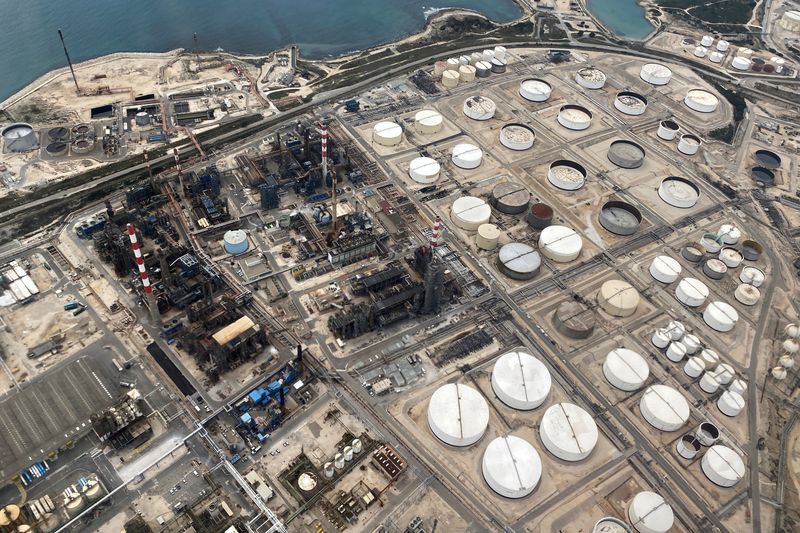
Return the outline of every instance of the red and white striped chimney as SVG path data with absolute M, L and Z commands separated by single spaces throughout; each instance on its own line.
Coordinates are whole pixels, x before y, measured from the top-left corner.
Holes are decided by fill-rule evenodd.
M 137 266 L 143 285 L 145 296 L 148 300 L 148 306 L 150 309 L 151 317 L 154 322 L 159 322 L 160 320 L 157 303 L 152 291 L 152 287 L 150 283 L 149 278 L 135 231 L 135 227 L 131 224 L 127 224 L 127 229 L 132 248 Z
M 431 237 L 430 246 L 433 249 L 438 247 L 440 241 L 441 235 L 442 225 L 441 220 L 439 216 L 437 216 L 434 224 L 432 229 L 432 233 Z

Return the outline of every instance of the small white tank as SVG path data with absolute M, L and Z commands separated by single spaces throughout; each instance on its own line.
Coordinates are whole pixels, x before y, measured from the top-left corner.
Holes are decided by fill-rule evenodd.
M 728 41 L 720 39 L 717 43 L 716 47 L 717 51 L 722 52 L 726 52 L 729 48 L 730 45 Z
M 766 277 L 763 271 L 755 267 L 749 266 L 745 266 L 739 274 L 739 278 L 741 282 L 750 284 L 756 287 L 760 287 L 765 281 Z
M 711 370 L 715 368 L 719 363 L 720 358 L 719 354 L 715 351 L 710 349 L 703 349 L 700 354 L 700 356 L 703 360 L 707 369 Z
M 718 64 L 722 62 L 724 58 L 724 56 L 721 52 L 717 51 L 714 51 L 708 56 L 710 61 L 713 63 L 717 63 Z
M 681 322 L 673 320 L 674 321 L 670 321 L 666 328 L 669 333 L 672 340 L 677 341 L 681 340 L 685 334 L 685 326 Z
M 794 339 L 800 338 L 800 326 L 794 323 L 790 323 L 785 326 L 783 331 L 784 335 L 788 338 L 796 338 Z
M 489 62 L 491 62 L 494 57 L 494 51 L 489 49 L 487 49 L 483 51 L 483 60 Z
M 694 355 L 700 349 L 701 345 L 700 339 L 695 335 L 691 334 L 687 334 L 682 340 L 683 345 L 685 346 L 687 355 Z
M 460 66 L 458 71 L 459 73 L 460 82 L 465 83 L 470 82 L 475 80 L 476 74 L 476 67 L 466 64 L 461 66 Z
M 690 460 L 694 458 L 700 450 L 702 446 L 698 438 L 690 433 L 682 437 L 678 442 L 676 447 L 679 455 L 684 458 Z
M 729 245 L 733 245 L 737 243 L 741 237 L 741 230 L 733 224 L 725 224 L 721 225 L 717 233 L 719 237 L 721 237 L 724 244 Z
M 709 47 L 713 44 L 714 40 L 714 38 L 710 35 L 705 35 L 701 38 L 700 45 L 704 47 Z
M 348 445 L 344 447 L 343 452 L 344 460 L 348 462 L 353 460 L 353 451 L 352 447 Z
M 708 49 L 702 46 L 697 46 L 694 50 L 694 54 L 696 57 L 701 58 L 705 57 Z
M 446 70 L 449 70 L 456 71 L 460 65 L 459 59 L 454 57 L 452 58 L 447 59 L 446 65 Z
M 700 424 L 695 432 L 695 434 L 702 446 L 709 447 L 714 445 L 720 439 L 720 429 L 713 423 L 706 421 Z
M 785 379 L 787 377 L 788 373 L 786 368 L 782 366 L 772 368 L 770 372 L 771 376 L 775 379 L 780 381 Z
M 502 60 L 506 60 L 506 48 L 502 46 L 495 46 L 493 51 L 494 53 L 494 57 Z
M 658 137 L 664 140 L 671 141 L 675 139 L 680 130 L 680 126 L 676 122 L 672 120 L 665 120 L 660 122 L 657 132 Z
M 697 154 L 699 150 L 702 143 L 701 139 L 697 136 L 688 134 L 681 135 L 678 145 L 678 151 L 685 155 L 693 155 Z
M 341 453 L 337 453 L 334 458 L 334 467 L 338 470 L 342 470 L 344 467 L 345 462 L 344 457 Z
M 743 396 L 747 390 L 747 383 L 742 380 L 743 379 L 735 378 L 730 384 L 728 388 L 729 391 L 738 393 Z
M 361 440 L 362 439 L 356 438 L 352 441 L 351 445 L 354 454 L 360 454 L 363 448 L 363 445 Z
M 744 305 L 751 306 L 755 305 L 759 300 L 761 295 L 759 289 L 752 285 L 743 283 L 738 285 L 735 291 L 734 296 L 737 301 Z
M 692 378 L 697 378 L 704 372 L 705 368 L 705 363 L 703 359 L 699 357 L 690 357 L 685 364 L 683 369 L 685 374 Z
M 324 476 L 329 479 L 333 477 L 335 471 L 334 466 L 332 462 L 327 462 L 324 464 L 323 473 L 324 471 Z
M 738 416 L 744 409 L 745 405 L 744 398 L 738 393 L 729 391 L 725 391 L 720 397 L 717 402 L 717 406 L 720 411 L 727 416 L 732 417 Z
M 714 373 L 722 385 L 727 385 L 734 379 L 736 375 L 735 370 L 731 365 L 726 363 L 721 363 L 714 371 Z
M 700 387 L 703 391 L 707 393 L 712 394 L 718 390 L 720 386 L 720 383 L 718 379 L 712 372 L 706 371 L 701 378 L 699 383 Z
M 681 341 L 675 341 L 671 342 L 667 349 L 666 354 L 667 358 L 673 362 L 681 362 L 686 355 L 686 348 Z
M 736 56 L 731 62 L 731 67 L 736 70 L 745 71 L 749 70 L 752 65 L 752 60 L 746 57 Z
M 793 356 L 789 354 L 784 354 L 779 358 L 778 362 L 780 366 L 786 369 L 792 369 L 795 365 L 795 360 Z
M 459 57 L 459 62 L 461 66 L 465 65 L 469 65 L 470 61 L 470 58 L 467 56 L 463 55 Z
M 662 349 L 666 348 L 669 344 L 671 340 L 670 333 L 666 329 L 660 328 L 655 331 L 652 338 L 652 342 L 657 348 Z
M 500 234 L 500 231 L 496 225 L 492 224 L 483 224 L 478 227 L 476 238 L 476 244 L 480 249 L 489 251 L 494 249 L 497 247 Z
M 789 339 L 784 340 L 782 344 L 782 348 L 786 353 L 793 354 L 800 352 L 800 343 L 796 340 L 792 338 L 787 338 Z

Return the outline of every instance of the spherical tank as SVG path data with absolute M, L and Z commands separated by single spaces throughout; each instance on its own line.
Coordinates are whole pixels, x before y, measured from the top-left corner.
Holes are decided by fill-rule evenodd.
M 453 164 L 462 169 L 474 169 L 478 167 L 482 160 L 483 154 L 481 149 L 475 145 L 470 143 L 459 143 L 453 147 L 451 159 L 452 159 Z
M 439 177 L 440 169 L 440 164 L 435 160 L 429 157 L 417 157 L 409 163 L 409 175 L 417 183 L 429 185 L 437 181 Z
M 467 231 L 476 231 L 480 225 L 488 223 L 491 217 L 491 207 L 483 200 L 479 198 L 471 196 L 466 196 L 456 199 L 452 205 L 451 214 L 451 219 L 457 227 Z
M 549 205 L 542 203 L 536 203 L 531 206 L 526 218 L 528 223 L 533 229 L 542 230 L 552 224 L 553 214 L 553 209 Z
M 601 209 L 599 217 L 599 221 L 602 227 L 614 234 L 624 236 L 632 235 L 638 230 L 642 220 L 642 216 L 639 210 L 634 206 L 625 202 L 617 201 L 610 201 L 605 203 Z
M 674 140 L 680 130 L 680 126 L 675 121 L 671 120 L 665 120 L 660 122 L 657 132 L 657 136 L 661 139 L 669 141 Z
M 569 300 L 559 304 L 553 316 L 553 320 L 557 331 L 568 338 L 581 340 L 589 338 L 592 334 L 594 330 L 596 322 L 595 312 L 584 303 L 574 300 Z
M 670 256 L 662 255 L 654 258 L 650 265 L 649 272 L 654 279 L 663 283 L 672 283 L 678 279 L 682 271 L 682 268 L 679 262 Z
M 669 68 L 661 64 L 653 63 L 642 65 L 640 72 L 640 78 L 650 84 L 659 86 L 666 85 L 671 80 L 672 72 Z
M 678 151 L 685 155 L 694 155 L 698 152 L 702 142 L 700 138 L 694 135 L 685 134 L 680 137 L 678 145 Z
M 571 261 L 578 257 L 582 248 L 582 237 L 574 230 L 566 226 L 552 225 L 542 230 L 540 235 L 538 244 L 541 251 L 546 257 L 557 263 L 563 263 Z
M 626 282 L 621 280 L 610 280 L 603 283 L 596 298 L 601 309 L 612 316 L 621 318 L 630 316 L 635 313 L 640 301 L 640 297 L 638 292 L 633 286 Z
M 442 115 L 434 110 L 425 109 L 415 113 L 415 130 L 421 134 L 428 135 L 437 133 L 442 130 L 443 120 Z
M 705 275 L 711 279 L 718 280 L 722 279 L 725 275 L 728 267 L 720 260 L 715 258 L 711 258 L 706 261 L 703 266 L 703 271 Z
M 675 290 L 675 295 L 677 300 L 688 307 L 699 307 L 705 302 L 709 295 L 709 289 L 703 282 L 695 278 L 688 277 L 681 280 Z
M 727 332 L 733 329 L 738 320 L 738 313 L 731 305 L 721 301 L 714 301 L 707 306 L 703 313 L 703 318 L 707 325 L 713 329 L 720 332 Z
M 496 110 L 496 105 L 493 100 L 480 96 L 473 96 L 466 99 L 463 106 L 463 111 L 466 116 L 474 120 L 488 120 L 494 117 Z
M 543 404 L 549 394 L 551 386 L 551 375 L 543 363 L 532 355 L 523 351 L 506 353 L 497 360 L 492 370 L 491 381 L 493 391 L 502 402 L 513 409 L 522 410 L 532 410 Z
M 548 100 L 552 93 L 552 88 L 550 84 L 540 79 L 526 79 L 520 83 L 519 93 L 526 100 L 534 102 L 544 102 Z
M 570 191 L 582 188 L 585 183 L 587 175 L 586 169 L 580 164 L 576 162 L 567 160 L 556 160 L 550 166 L 548 172 L 548 181 L 557 188 Z
M 690 89 L 683 100 L 686 106 L 695 111 L 703 113 L 710 113 L 716 110 L 720 100 L 714 94 L 702 89 Z
M 683 427 L 689 418 L 690 412 L 689 404 L 683 395 L 677 390 L 666 385 L 656 384 L 647 388 L 641 397 L 639 405 L 643 416 L 648 423 L 659 430 L 667 432 L 676 431 Z
M 700 192 L 699 188 L 693 183 L 687 179 L 680 177 L 668 177 L 661 182 L 658 191 L 659 196 L 666 204 L 679 208 L 691 208 L 696 204 L 699 198 Z
M 617 140 L 612 142 L 607 153 L 608 159 L 617 166 L 627 169 L 634 169 L 642 166 L 645 158 L 645 151 L 641 146 L 633 142 L 625 140 Z
M 504 245 L 500 250 L 498 254 L 497 262 L 499 270 L 505 275 L 513 279 L 520 280 L 530 280 L 538 274 L 541 264 L 541 259 L 539 252 L 535 251 L 533 247 L 523 243 L 515 242 Z
M 462 82 L 470 82 L 474 80 L 476 76 L 476 69 L 473 65 L 465 64 L 460 66 L 458 70 L 461 83 Z
M 485 480 L 491 489 L 501 496 L 517 499 L 528 495 L 537 487 L 542 475 L 542 465 L 540 456 L 533 446 L 523 439 L 512 435 L 508 435 L 491 440 L 484 453 L 482 460 L 482 472 Z
M 581 87 L 593 90 L 600 89 L 605 85 L 607 77 L 601 70 L 593 67 L 585 67 L 577 71 L 575 80 Z
M 795 339 L 800 338 L 800 325 L 793 323 L 788 323 L 784 328 L 784 335 L 789 338 Z M 754 267 L 749 267 L 752 268 Z
M 745 475 L 745 466 L 740 456 L 735 451 L 728 447 L 721 445 L 714 445 L 708 449 L 701 461 L 701 466 L 704 473 L 713 483 L 722 487 L 731 487 L 737 484 Z
M 496 248 L 498 244 L 498 240 L 500 235 L 500 231 L 496 225 L 492 224 L 482 224 L 478 229 L 476 237 L 476 243 L 479 248 L 485 250 L 492 250 Z
M 598 437 L 598 431 L 596 423 L 587 411 L 572 403 L 562 402 L 550 406 L 545 412 L 542 418 L 539 429 L 542 443 L 549 452 L 561 460 L 573 462 L 580 461 L 589 456 L 597 443 Z
M 24 123 L 16 123 L 8 126 L 0 132 L 2 138 L 5 151 L 10 152 L 25 152 L 30 151 L 38 147 L 39 143 L 37 133 L 30 124 Z
M 626 115 L 635 116 L 641 115 L 645 112 L 647 105 L 647 98 L 644 96 L 638 93 L 630 91 L 623 91 L 618 93 L 614 101 L 614 107 L 619 111 Z
M 484 434 L 488 425 L 489 417 L 488 404 L 482 395 L 475 389 L 465 385 L 454 383 L 449 383 L 438 388 L 430 398 L 427 414 L 429 426 L 436 437 L 446 444 L 460 447 L 472 445 L 478 441 Z
M 645 359 L 639 354 L 631 350 L 624 348 L 618 348 L 609 352 L 603 364 L 603 372 L 606 378 L 614 387 L 627 392 L 631 392 L 640 389 L 645 383 L 649 376 L 649 366 Z
M 533 146 L 535 139 L 535 133 L 533 129 L 523 124 L 514 123 L 506 125 L 501 128 L 499 139 L 501 144 L 507 148 L 520 151 L 529 149 Z
M 238 229 L 240 230 L 229 230 L 224 235 L 224 247 L 226 252 L 233 255 L 238 255 L 247 251 L 249 247 L 249 243 L 247 235 L 244 230 Z
M 559 124 L 568 129 L 577 131 L 586 130 L 591 126 L 592 114 L 587 108 L 579 105 L 569 104 L 561 107 L 558 114 L 557 119 Z
M 457 87 L 460 80 L 460 76 L 457 70 L 446 70 L 442 75 L 442 85 L 446 88 L 453 88 Z
M 674 521 L 674 513 L 663 497 L 655 492 L 645 491 L 638 493 L 629 504 L 628 509 L 628 517 L 635 530 L 641 533 L 667 533 L 672 528 Z
M 735 392 L 729 391 L 724 391 L 717 402 L 718 409 L 725 415 L 731 417 L 736 417 L 745 409 L 745 401 L 741 395 Z
M 394 122 L 388 121 L 384 121 L 376 124 L 373 128 L 373 141 L 382 146 L 394 146 L 400 143 L 402 139 L 402 129 L 400 125 Z
M 788 338 L 783 341 L 782 346 L 784 351 L 790 354 L 796 354 L 800 349 L 800 343 L 798 343 L 796 339 Z
M 524 187 L 515 183 L 509 182 L 502 182 L 494 187 L 490 197 L 489 202 L 494 208 L 503 213 L 514 215 L 526 212 L 530 201 L 530 192 Z
M 744 305 L 751 306 L 755 305 L 759 300 L 761 295 L 759 289 L 750 284 L 742 283 L 736 288 L 734 295 L 736 300 Z
M 763 251 L 763 246 L 756 241 L 752 240 L 744 240 L 742 243 L 742 254 L 744 258 L 749 261 L 755 261 L 759 260 Z

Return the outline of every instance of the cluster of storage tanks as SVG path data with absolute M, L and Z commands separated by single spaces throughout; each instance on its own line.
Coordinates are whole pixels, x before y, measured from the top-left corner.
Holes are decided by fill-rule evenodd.
M 660 122 L 657 131 L 657 136 L 664 141 L 673 141 L 678 138 L 677 150 L 682 154 L 690 156 L 698 153 L 702 145 L 702 141 L 699 136 L 689 133 L 681 133 L 681 126 L 673 119 L 665 119 Z
M 438 388 L 430 398 L 427 414 L 428 424 L 433 434 L 446 445 L 457 447 L 473 446 L 480 441 L 488 429 L 490 418 L 489 406 L 484 396 L 475 388 L 459 383 L 449 383 Z M 482 456 L 481 471 L 488 486 L 499 495 L 509 498 L 521 498 L 533 492 L 544 474 L 541 457 L 535 447 L 528 441 L 515 435 L 508 434 L 489 441 Z M 491 387 L 497 398 L 506 406 L 517 411 L 530 411 L 542 407 L 549 396 L 552 382 L 548 369 L 540 360 L 524 350 L 507 352 L 496 360 L 491 375 Z M 575 462 L 585 460 L 591 453 L 598 441 L 598 429 L 590 413 L 575 404 L 563 402 L 552 405 L 545 410 L 539 428 L 541 443 L 548 452 L 562 461 Z
M 752 49 L 744 47 L 739 47 L 736 52 L 730 63 L 730 69 L 738 71 L 750 71 L 771 74 L 769 73 L 781 74 L 785 71 L 786 60 L 778 56 L 772 56 L 768 61 L 755 55 Z
M 770 372 L 771 376 L 778 380 L 782 380 L 786 378 L 788 374 L 788 370 L 795 367 L 796 363 L 795 358 L 800 351 L 800 326 L 794 323 L 790 323 L 785 326 L 783 331 L 784 339 L 781 345 L 782 353 L 778 358 L 778 365 L 772 368 Z
M 708 35 L 704 35 L 695 47 L 693 51 L 693 55 L 698 58 L 707 58 L 710 62 L 718 64 L 723 61 L 730 48 L 730 44 L 728 41 L 721 39 L 714 43 L 714 37 Z
M 452 57 L 444 61 L 437 61 L 434 65 L 433 73 L 435 78 L 440 78 L 442 85 L 446 88 L 455 88 L 461 83 L 468 83 L 473 81 L 477 78 L 487 78 L 493 73 L 505 73 L 507 66 L 507 57 L 505 47 L 497 46 L 493 50 L 489 49 L 458 57 Z
M 326 462 L 323 466 L 323 474 L 327 479 L 331 479 L 337 471 L 340 472 L 345 469 L 346 464 L 350 463 L 351 461 L 363 451 L 363 444 L 360 438 L 354 438 L 350 444 L 343 447 L 341 451 L 335 454 L 332 461 Z

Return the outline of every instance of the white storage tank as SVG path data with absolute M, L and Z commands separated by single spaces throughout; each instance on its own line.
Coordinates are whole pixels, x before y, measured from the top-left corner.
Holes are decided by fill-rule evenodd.
M 519 151 L 530 149 L 533 145 L 535 140 L 535 134 L 533 129 L 526 125 L 518 123 L 505 124 L 501 129 L 499 139 L 501 144 L 507 148 Z
M 675 176 L 671 176 L 664 179 L 661 183 L 658 190 L 659 197 L 667 204 L 677 208 L 686 209 L 693 207 L 698 202 L 700 194 L 699 188 L 689 180 L 685 178 Z
M 456 199 L 452 205 L 451 214 L 451 219 L 456 226 L 464 230 L 472 232 L 477 231 L 480 226 L 489 222 L 491 215 L 491 207 L 482 199 L 472 196 L 466 196 Z
M 721 445 L 714 445 L 708 449 L 701 461 L 701 467 L 705 475 L 715 484 L 722 487 L 731 487 L 737 484 L 745 475 L 745 465 L 738 453 L 728 447 Z
M 414 181 L 421 184 L 430 185 L 438 180 L 440 172 L 440 164 L 435 160 L 429 157 L 417 157 L 410 162 L 409 167 L 409 175 Z
M 459 60 L 460 66 L 468 65 L 470 64 L 470 60 L 469 56 L 463 55 L 459 57 Z
M 653 278 L 660 282 L 669 284 L 677 280 L 683 270 L 679 262 L 670 256 L 661 255 L 654 258 L 650 264 L 649 271 Z
M 454 165 L 463 169 L 476 169 L 481 163 L 483 154 L 481 149 L 475 145 L 470 143 L 459 143 L 453 147 L 451 159 Z
M 700 376 L 705 370 L 705 363 L 701 357 L 689 357 L 686 362 L 683 369 L 685 374 L 692 378 L 696 378 Z
M 662 496 L 654 492 L 648 491 L 644 491 L 638 493 L 632 500 L 628 507 L 628 518 L 633 527 L 640 533 L 666 533 L 671 530 L 674 523 L 674 514 L 671 508 Z
M 701 343 L 699 338 L 695 335 L 691 334 L 686 334 L 682 340 L 683 345 L 686 347 L 686 351 L 687 355 L 692 355 L 698 352 L 701 347 Z
M 733 248 L 726 247 L 721 250 L 719 255 L 719 259 L 729 268 L 737 268 L 742 264 L 743 258 L 742 254 L 737 250 Z
M 713 329 L 720 332 L 727 332 L 732 330 L 738 321 L 738 312 L 728 303 L 720 301 L 714 301 L 707 306 L 703 313 L 703 318 L 707 325 Z
M 480 120 L 478 121 L 488 120 L 494 117 L 496 110 L 496 105 L 493 100 L 480 96 L 473 96 L 466 99 L 463 106 L 463 111 L 466 116 L 474 120 Z
M 669 344 L 671 340 L 669 333 L 666 329 L 660 328 L 655 331 L 651 340 L 652 344 L 656 346 L 657 348 L 662 349 L 666 348 Z
M 714 445 L 720 439 L 720 433 L 719 429 L 715 424 L 705 421 L 700 424 L 697 429 L 695 434 L 696 436 L 703 446 L 709 447 Z
M 438 388 L 431 397 L 427 412 L 428 424 L 435 436 L 443 442 L 452 446 L 462 447 L 474 444 L 482 437 L 488 427 L 489 417 L 489 409 L 486 401 L 479 391 L 463 384 L 449 383 Z
M 446 88 L 453 88 L 457 87 L 460 81 L 460 76 L 457 70 L 446 70 L 442 75 L 442 85 Z
M 646 421 L 654 427 L 665 432 L 677 431 L 687 423 L 690 413 L 689 404 L 683 395 L 677 390 L 665 385 L 658 384 L 648 387 L 644 392 L 639 403 L 641 412 Z
M 750 58 L 739 56 L 735 56 L 731 62 L 731 67 L 736 70 L 745 71 L 751 70 L 752 62 Z
M 671 361 L 675 363 L 682 361 L 686 355 L 686 348 L 681 341 L 672 341 L 668 347 L 666 353 L 667 358 Z
M 705 363 L 707 369 L 710 370 L 714 369 L 718 365 L 720 358 L 719 354 L 715 351 L 707 348 L 702 350 L 700 356 Z
M 689 134 L 681 135 L 678 145 L 678 151 L 685 155 L 695 155 L 699 150 L 702 143 L 701 139 L 694 135 Z
M 732 380 L 728 388 L 731 392 L 735 392 L 743 397 L 747 390 L 747 384 L 741 379 L 737 378 Z
M 795 362 L 794 357 L 790 354 L 784 354 L 779 358 L 778 362 L 780 366 L 786 369 L 790 369 L 794 367 L 796 363 Z M 744 393 L 739 393 L 742 394 Z
M 645 111 L 647 106 L 647 98 L 644 96 L 638 93 L 630 91 L 620 91 L 617 95 L 614 101 L 614 107 L 619 111 L 627 115 L 634 116 L 642 115 Z
M 332 462 L 326 462 L 324 465 L 323 472 L 324 476 L 329 479 L 333 477 L 335 470 L 334 466 Z
M 512 435 L 507 435 L 495 439 L 491 441 L 484 452 L 482 460 L 482 474 L 489 487 L 498 494 L 507 498 L 517 499 L 529 495 L 539 483 L 542 475 L 542 465 L 540 456 L 533 446 L 523 439 Z
M 239 255 L 245 253 L 249 247 L 249 242 L 247 234 L 244 230 L 239 229 L 235 230 L 229 230 L 224 235 L 224 248 L 227 253 L 233 255 Z
M 507 64 L 506 60 L 495 57 L 491 60 L 491 73 L 504 73 L 507 68 Z
M 500 234 L 500 231 L 496 225 L 492 224 L 483 224 L 478 229 L 476 237 L 476 245 L 483 250 L 492 250 L 497 247 Z
M 548 100 L 552 93 L 552 86 L 544 80 L 538 79 L 525 79 L 520 84 L 519 93 L 526 100 L 534 102 L 544 102 Z
M 402 128 L 399 124 L 391 121 L 383 121 L 376 124 L 373 128 L 373 141 L 380 145 L 389 147 L 397 145 L 401 142 L 403 133 Z
M 723 242 L 721 238 L 714 233 L 704 233 L 699 241 L 699 243 L 703 248 L 706 252 L 713 254 L 719 253 L 723 246 Z
M 343 448 L 343 455 L 346 462 L 349 462 L 353 460 L 354 453 L 352 447 L 348 445 Z
M 573 104 L 569 104 L 561 107 L 557 117 L 558 123 L 568 129 L 575 131 L 580 131 L 588 129 L 591 125 L 592 113 L 586 108 L 582 106 Z
M 675 291 L 676 299 L 688 307 L 699 307 L 705 302 L 709 295 L 709 289 L 703 282 L 695 278 L 683 278 L 679 283 Z
M 761 294 L 759 289 L 749 284 L 743 283 L 738 285 L 734 295 L 735 299 L 742 304 L 748 306 L 753 306 L 759 301 Z
M 456 71 L 460 65 L 460 62 L 458 58 L 452 57 L 446 60 L 447 68 L 447 70 Z
M 670 141 L 675 139 L 681 127 L 675 121 L 671 120 L 664 120 L 660 122 L 657 132 L 658 137 L 664 140 Z
M 712 36 L 708 35 L 704 35 L 701 39 L 700 44 L 705 47 L 710 47 L 713 43 L 714 40 Z
M 786 337 L 792 339 L 796 339 L 800 338 L 800 325 L 793 323 L 788 323 L 784 328 L 783 332 Z
M 713 112 L 717 109 L 719 102 L 719 98 L 710 92 L 702 89 L 690 89 L 687 93 L 684 99 L 684 104 L 692 110 L 703 113 L 709 113 Z
M 737 243 L 741 237 L 741 232 L 737 226 L 730 224 L 724 224 L 720 226 L 717 234 L 719 235 L 725 245 L 733 245 Z
M 682 323 L 678 321 L 671 320 L 665 329 L 669 333 L 671 341 L 680 341 L 684 337 L 686 329 Z
M 579 70 L 576 74 L 575 80 L 582 88 L 594 90 L 600 89 L 605 85 L 607 77 L 601 70 L 593 67 L 587 67 Z
M 493 51 L 494 53 L 494 57 L 499 59 L 506 60 L 506 48 L 498 45 L 499 46 L 495 46 Z
M 725 53 L 729 48 L 730 44 L 728 41 L 720 39 L 717 43 L 716 47 L 717 51 Z
M 646 382 L 649 376 L 649 366 L 645 359 L 639 354 L 631 350 L 624 348 L 618 348 L 609 352 L 603 364 L 603 372 L 605 377 L 614 387 L 627 392 L 635 391 L 641 388 Z
M 473 52 L 470 57 L 470 64 L 474 66 L 478 63 L 478 62 L 483 61 L 483 54 L 480 52 Z
M 486 78 L 490 76 L 491 72 L 491 63 L 484 60 L 481 60 L 475 64 L 476 70 L 476 78 Z
M 538 273 L 541 266 L 541 258 L 539 253 L 534 248 L 527 244 L 518 242 L 513 242 L 503 246 L 498 253 L 497 261 L 498 269 L 505 275 L 513 279 L 523 281 L 533 279 Z
M 598 437 L 598 431 L 596 423 L 587 411 L 572 403 L 562 402 L 550 406 L 545 412 L 542 418 L 539 429 L 542 443 L 549 452 L 561 460 L 573 462 L 581 461 L 590 455 L 597 443 Z
M 702 447 L 700 441 L 694 435 L 686 434 L 678 441 L 676 448 L 679 455 L 685 459 L 690 460 L 695 457 Z
M 694 50 L 694 55 L 699 58 L 702 58 L 706 56 L 708 49 L 702 46 L 696 46 Z
M 541 252 L 546 257 L 557 263 L 565 263 L 575 260 L 580 254 L 582 247 L 582 239 L 580 235 L 572 229 L 568 227 L 559 225 L 551 225 L 542 230 L 538 243 Z
M 640 297 L 638 291 L 629 283 L 622 280 L 610 280 L 603 283 L 597 295 L 597 301 L 600 308 L 611 316 L 623 318 L 633 315 L 636 311 L 640 301 Z
M 672 76 L 672 71 L 664 65 L 656 63 L 649 63 L 642 66 L 640 72 L 640 78 L 651 85 L 662 86 L 668 84 Z
M 443 118 L 441 114 L 436 111 L 428 109 L 423 109 L 416 113 L 414 121 L 416 132 L 425 135 L 435 134 L 441 131 L 443 124 Z
M 351 442 L 351 446 L 355 455 L 360 454 L 362 450 L 363 446 L 361 439 L 357 438 L 356 438 Z
M 711 371 L 707 370 L 703 375 L 700 380 L 699 385 L 701 389 L 705 392 L 709 394 L 713 394 L 718 390 L 721 385 L 717 376 Z
M 745 409 L 745 402 L 742 396 L 736 392 L 726 391 L 718 398 L 717 405 L 718 409 L 725 415 L 731 417 L 736 417 Z
M 493 391 L 502 402 L 511 408 L 525 411 L 534 409 L 543 404 L 549 394 L 551 386 L 551 376 L 545 365 L 531 354 L 524 351 L 517 351 L 504 354 L 496 361 L 491 374 L 491 382 Z
M 489 62 L 494 58 L 494 51 L 490 49 L 487 49 L 483 51 L 483 60 Z
M 736 375 L 735 370 L 730 364 L 725 363 L 721 364 L 715 369 L 714 374 L 719 380 L 722 385 L 727 385 L 734 379 Z
M 569 191 L 581 189 L 585 183 L 587 175 L 586 169 L 580 164 L 576 162 L 567 160 L 556 160 L 550 166 L 548 172 L 548 181 L 554 186 L 560 189 Z
M 334 459 L 333 463 L 336 470 L 343 470 L 344 468 L 345 463 L 344 456 L 340 453 L 336 453 L 334 457 Z
M 721 63 L 723 60 L 724 56 L 721 52 L 717 51 L 713 51 L 709 56 L 709 60 L 714 63 Z
M 459 73 L 460 82 L 464 82 L 465 83 L 474 81 L 476 76 L 476 67 L 468 64 L 465 64 L 460 66 L 458 71 Z

